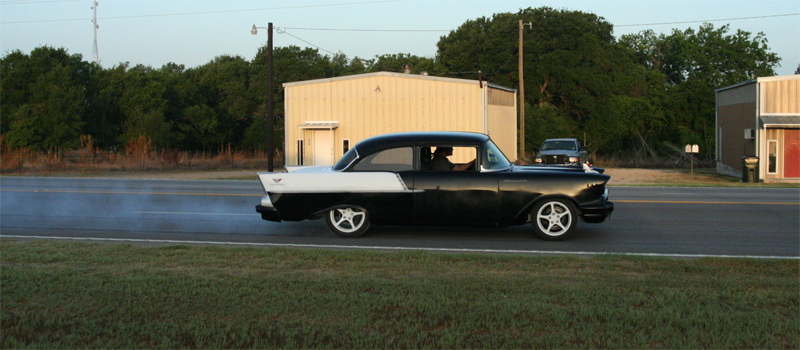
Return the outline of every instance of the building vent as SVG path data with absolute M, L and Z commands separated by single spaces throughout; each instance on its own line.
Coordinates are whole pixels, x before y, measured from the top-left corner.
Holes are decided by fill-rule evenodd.
M 753 129 L 744 129 L 744 139 L 755 139 L 755 130 Z

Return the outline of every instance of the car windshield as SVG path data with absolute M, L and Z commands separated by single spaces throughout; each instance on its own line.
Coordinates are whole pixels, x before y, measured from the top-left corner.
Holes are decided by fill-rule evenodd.
M 571 141 L 547 141 L 542 144 L 541 151 L 556 150 L 569 150 L 573 151 L 577 149 L 575 142 Z
M 355 147 L 353 147 L 340 158 L 340 160 L 336 163 L 332 169 L 336 171 L 341 171 L 345 169 L 356 160 L 359 156 L 357 151 Z
M 495 144 L 490 140 L 486 142 L 483 148 L 482 157 L 482 167 L 485 169 L 505 169 L 511 166 L 510 162 Z

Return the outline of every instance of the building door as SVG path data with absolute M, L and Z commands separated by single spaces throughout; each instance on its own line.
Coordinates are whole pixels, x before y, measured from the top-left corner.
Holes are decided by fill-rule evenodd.
M 796 178 L 800 177 L 800 129 L 784 129 L 784 178 Z
M 333 134 L 332 130 L 313 130 L 313 165 L 318 166 L 329 166 L 333 165 Z

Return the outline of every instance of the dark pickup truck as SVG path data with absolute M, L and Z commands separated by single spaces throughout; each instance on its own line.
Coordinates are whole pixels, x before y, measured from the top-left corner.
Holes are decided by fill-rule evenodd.
M 559 138 L 557 139 L 547 139 L 538 150 L 535 159 L 535 164 L 560 165 L 579 166 L 587 162 L 587 153 L 586 148 L 581 146 L 578 140 L 574 138 Z

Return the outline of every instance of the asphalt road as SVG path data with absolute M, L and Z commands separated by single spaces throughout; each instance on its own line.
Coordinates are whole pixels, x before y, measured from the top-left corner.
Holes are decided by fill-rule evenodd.
M 503 228 L 447 227 L 380 227 L 355 240 L 334 237 L 323 220 L 274 223 L 261 220 L 254 208 L 264 193 L 257 181 L 196 181 L 19 177 L 1 177 L 0 182 L 0 238 L 66 239 L 127 242 L 139 244 L 214 244 L 240 246 L 282 246 L 413 250 L 418 249 L 459 252 L 533 253 L 538 254 L 582 254 L 615 253 L 696 257 L 703 256 L 800 257 L 800 189 L 619 187 L 608 189 L 616 208 L 612 219 L 600 224 L 579 223 L 574 237 L 566 242 L 547 242 L 536 239 L 529 225 Z

